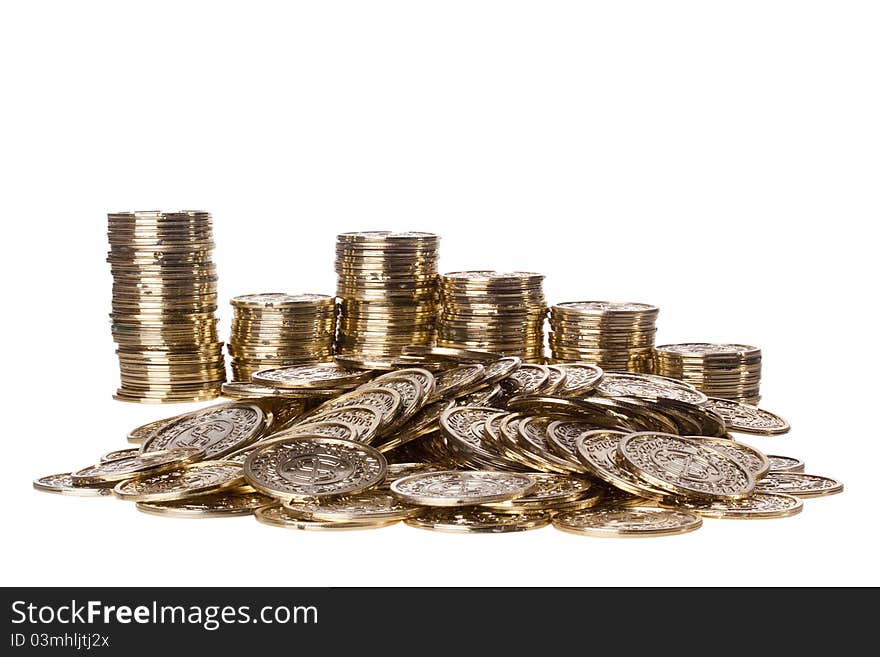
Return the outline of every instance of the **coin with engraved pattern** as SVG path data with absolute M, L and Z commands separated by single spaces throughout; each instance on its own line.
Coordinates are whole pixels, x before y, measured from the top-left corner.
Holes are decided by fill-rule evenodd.
M 329 521 L 401 520 L 419 513 L 422 507 L 410 504 L 395 495 L 387 488 L 370 489 L 353 495 L 317 500 L 285 502 L 285 507 L 296 515 L 309 519 Z
M 535 486 L 529 494 L 516 499 L 503 502 L 486 503 L 482 506 L 501 512 L 512 509 L 521 510 L 533 509 L 541 510 L 575 501 L 588 495 L 591 488 L 590 479 L 546 473 L 535 473 L 530 475 L 535 481 Z
M 655 507 L 622 506 L 620 507 L 600 507 L 563 513 L 554 517 L 553 524 L 556 528 L 570 533 L 602 537 L 651 537 L 677 535 L 696 530 L 703 524 L 700 516 L 688 511 Z
M 701 436 L 687 436 L 741 461 L 747 468 L 756 480 L 763 478 L 770 470 L 770 462 L 767 456 L 757 449 L 743 443 L 729 439 Z
M 614 487 L 641 498 L 654 499 L 661 499 L 666 493 L 646 481 L 621 465 L 618 456 L 618 450 L 620 442 L 627 434 L 619 431 L 605 430 L 595 430 L 581 433 L 574 442 L 578 457 L 590 473 Z
M 173 423 L 182 416 L 173 416 L 171 417 L 159 419 L 137 427 L 128 432 L 126 439 L 129 443 L 140 444 L 164 427 Z
M 550 377 L 550 372 L 548 366 L 528 363 L 524 363 L 505 378 L 501 382 L 502 387 L 510 394 L 525 394 L 534 393 L 541 389 L 547 382 Z
M 140 454 L 136 456 L 114 460 L 87 467 L 71 474 L 72 481 L 76 484 L 91 485 L 113 483 L 139 477 L 143 477 L 177 469 L 203 459 L 206 454 L 204 448 L 188 447 L 175 447 L 170 449 Z
M 219 461 L 202 461 L 168 472 L 150 475 L 139 479 L 132 479 L 120 482 L 114 489 L 114 494 L 122 500 L 141 502 L 152 501 L 169 501 L 198 496 L 203 494 L 218 493 L 241 486 L 245 482 L 242 467 L 239 463 Z
M 383 374 L 375 378 L 372 382 L 373 385 L 381 385 L 383 381 L 390 379 L 395 380 L 400 377 L 413 378 L 421 385 L 426 401 L 431 399 L 435 396 L 436 386 L 436 382 L 435 375 L 426 369 L 417 367 L 406 367 L 408 368 L 399 369 Z
M 283 437 L 302 435 L 319 435 L 349 440 L 358 440 L 359 433 L 358 429 L 354 426 L 345 422 L 329 420 L 320 420 L 312 422 L 308 421 L 299 422 L 282 431 L 269 435 L 267 439 L 275 439 Z
M 135 447 L 136 448 L 127 448 L 111 451 L 106 453 L 99 458 L 99 463 L 102 463 L 117 460 L 123 458 L 128 458 L 136 456 L 140 453 L 140 449 Z
M 577 471 L 588 472 L 579 459 L 575 440 L 585 433 L 591 431 L 601 430 L 601 427 L 592 422 L 575 419 L 558 419 L 551 422 L 547 428 L 548 447 L 559 456 L 568 460 L 573 467 L 581 466 Z
M 536 485 L 531 476 L 522 473 L 495 471 L 460 471 L 448 470 L 411 475 L 397 480 L 391 484 L 391 489 L 395 494 L 415 505 L 451 507 L 458 506 L 470 506 L 514 499 L 528 494 Z
M 318 363 L 314 364 L 263 370 L 255 373 L 252 378 L 254 382 L 278 388 L 292 389 L 307 388 L 319 388 L 326 389 L 354 387 L 372 378 L 372 371 L 354 370 L 341 367 L 333 363 Z
M 490 363 L 499 359 L 500 355 L 487 351 L 437 346 L 417 345 L 406 345 L 402 352 L 403 355 L 424 357 L 434 360 L 450 360 L 454 362 L 465 362 Z
M 611 397 L 634 397 L 646 399 L 670 399 L 682 401 L 697 405 L 706 404 L 707 396 L 689 384 L 669 378 L 646 374 L 607 373 L 596 387 L 597 392 L 603 395 Z
M 746 466 L 739 460 L 697 441 L 670 434 L 651 432 L 639 432 L 621 438 L 617 451 L 620 465 L 654 487 L 674 495 L 688 498 L 711 499 L 738 499 L 748 496 L 755 488 L 755 479 Z
M 268 441 L 250 454 L 245 462 L 244 469 L 247 482 L 257 490 L 282 500 L 302 500 L 315 497 L 350 495 L 372 488 L 382 483 L 385 479 L 387 463 L 383 455 L 375 449 L 362 443 L 319 436 L 300 436 Z
M 399 520 L 339 521 L 326 521 L 314 519 L 308 519 L 297 515 L 280 504 L 272 504 L 257 509 L 254 514 L 257 520 L 262 523 L 271 526 L 304 531 L 376 529 L 394 524 Z
M 518 370 L 522 365 L 522 360 L 518 357 L 511 356 L 499 358 L 493 362 L 485 364 L 485 370 L 483 374 L 483 383 L 486 385 L 493 385 L 505 379 Z
M 207 494 L 179 500 L 159 502 L 137 502 L 136 507 L 139 511 L 153 515 L 187 518 L 210 518 L 235 517 L 251 515 L 259 508 L 276 502 L 273 498 L 256 492 L 242 492 L 235 490 L 213 494 Z
M 338 409 L 350 406 L 368 406 L 377 409 L 381 414 L 379 426 L 375 431 L 380 432 L 392 425 L 403 409 L 403 400 L 399 392 L 392 387 L 370 386 L 362 386 L 341 396 L 323 403 L 312 416 L 317 417 Z
M 425 403 L 428 397 L 418 377 L 402 375 L 398 376 L 385 377 L 380 381 L 374 381 L 371 385 L 375 388 L 388 388 L 398 393 L 401 400 L 400 410 L 390 427 L 399 427 L 407 422 Z
M 355 429 L 358 441 L 368 443 L 375 439 L 382 425 L 383 412 L 375 406 L 353 405 L 345 406 L 320 412 L 307 418 L 310 423 L 331 421 L 346 424 Z
M 599 385 L 604 376 L 603 370 L 596 365 L 587 363 L 560 363 L 553 366 L 564 372 L 564 381 L 555 394 L 568 397 L 585 395 Z
M 37 490 L 50 493 L 73 496 L 86 497 L 103 497 L 112 495 L 112 484 L 106 484 L 102 486 L 96 485 L 79 485 L 74 482 L 70 473 L 62 473 L 40 477 L 33 481 L 33 487 Z
M 475 508 L 435 508 L 422 510 L 419 514 L 404 521 L 408 526 L 423 529 L 455 533 L 508 533 L 540 528 L 550 524 L 552 517 L 549 512 L 537 511 L 518 513 L 507 513 L 494 510 Z
M 436 382 L 435 397 L 446 399 L 457 396 L 483 380 L 485 369 L 483 364 L 463 364 L 456 367 L 439 373 L 436 377 Z
M 788 422 L 774 413 L 740 402 L 716 398 L 709 398 L 705 405 L 710 409 L 722 417 L 730 431 L 760 435 L 781 435 L 791 430 Z
M 142 444 L 141 451 L 146 453 L 178 447 L 195 447 L 206 451 L 206 460 L 217 460 L 257 440 L 268 428 L 271 418 L 261 407 L 255 404 L 235 402 L 213 406 L 181 417 L 177 421 L 155 433 Z
M 842 483 L 834 479 L 828 477 L 797 472 L 771 472 L 759 482 L 755 491 L 765 493 L 782 493 L 803 498 L 817 497 L 831 495 L 842 492 L 844 487 Z
M 792 457 L 776 455 L 766 455 L 770 463 L 770 472 L 803 472 L 805 467 L 804 462 L 796 458 Z
M 668 508 L 683 508 L 695 512 L 704 517 L 731 519 L 767 519 L 788 517 L 800 513 L 803 508 L 803 501 L 797 498 L 787 494 L 755 492 L 749 496 L 740 500 L 714 501 L 708 501 L 704 502 L 671 498 L 664 499 L 659 505 Z

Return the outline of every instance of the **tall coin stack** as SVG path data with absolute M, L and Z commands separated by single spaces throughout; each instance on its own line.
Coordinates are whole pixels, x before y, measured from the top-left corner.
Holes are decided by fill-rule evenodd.
M 659 345 L 655 350 L 655 372 L 660 375 L 682 380 L 693 385 L 708 396 L 738 401 L 747 404 L 757 405 L 760 400 L 761 350 L 752 346 L 737 344 L 696 343 Z
M 438 346 L 484 350 L 508 356 L 517 356 L 527 362 L 544 362 L 544 322 L 547 308 L 542 286 L 544 275 L 526 272 L 463 271 L 443 274 L 440 279 L 441 313 L 438 328 Z
M 659 310 L 656 306 L 640 303 L 597 301 L 562 302 L 551 307 L 549 343 L 553 360 L 562 362 L 569 361 L 587 362 L 597 365 L 606 371 L 617 372 L 650 373 L 652 369 L 653 348 L 656 331 L 655 325 Z
M 262 293 L 239 296 L 230 300 L 234 312 L 228 349 L 231 358 L 233 381 L 249 382 L 253 373 L 259 370 L 328 361 L 332 359 L 336 317 L 335 298 L 327 295 L 307 294 Z
M 337 292 L 340 302 L 338 325 L 337 352 L 342 355 L 366 360 L 392 358 L 400 355 L 404 346 L 411 344 L 431 345 L 436 335 L 438 236 L 430 233 L 371 231 L 346 233 L 337 236 L 336 252 Z
M 213 241 L 211 215 L 205 212 L 136 212 L 108 214 L 109 261 L 114 279 L 111 320 L 120 366 L 121 386 L 114 397 L 119 400 L 152 403 L 198 401 L 217 397 L 225 377 L 225 365 L 222 347 L 217 334 L 217 273 L 212 258 Z

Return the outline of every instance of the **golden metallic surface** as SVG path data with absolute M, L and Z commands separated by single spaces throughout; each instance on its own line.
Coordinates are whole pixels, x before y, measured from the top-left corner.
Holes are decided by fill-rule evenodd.
M 677 535 L 694 531 L 702 526 L 701 516 L 688 511 L 653 507 L 622 506 L 620 507 L 600 507 L 558 514 L 553 520 L 554 527 L 566 532 L 587 536 L 624 538 L 629 537 L 652 537 Z
M 550 524 L 552 517 L 550 513 L 543 511 L 536 511 L 524 513 L 507 513 L 500 511 L 478 508 L 461 508 L 449 509 L 436 508 L 425 510 L 413 517 L 408 518 L 404 521 L 408 526 L 428 530 L 455 533 L 508 533 L 540 528 Z
M 257 521 L 269 526 L 306 531 L 323 531 L 346 530 L 374 529 L 388 526 L 397 523 L 397 519 L 387 520 L 331 521 L 304 518 L 297 515 L 293 512 L 280 504 L 272 504 L 257 509 L 254 514 Z
M 239 488 L 244 484 L 244 475 L 241 464 L 227 461 L 201 461 L 167 472 L 152 474 L 136 479 L 131 479 L 119 482 L 113 490 L 114 495 L 123 500 L 139 502 L 164 502 L 185 499 L 204 495 L 215 494 Z
M 670 498 L 664 498 L 659 505 L 666 508 L 677 508 L 692 511 L 704 517 L 728 519 L 771 519 L 789 517 L 800 513 L 803 509 L 804 504 L 802 500 L 787 494 L 756 492 L 746 498 L 736 500 L 703 502 Z

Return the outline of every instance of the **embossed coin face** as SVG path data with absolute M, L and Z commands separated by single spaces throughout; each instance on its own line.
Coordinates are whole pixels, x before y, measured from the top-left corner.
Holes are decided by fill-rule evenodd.
M 204 495 L 175 501 L 157 502 L 137 502 L 136 507 L 139 511 L 154 515 L 188 518 L 207 518 L 232 517 L 252 515 L 256 509 L 274 503 L 273 498 L 254 492 L 253 493 L 234 491 Z
M 133 429 L 127 434 L 127 440 L 129 443 L 140 444 L 150 437 L 156 432 L 166 426 L 171 424 L 177 420 L 180 416 L 172 416 L 174 417 L 160 419 L 140 426 Z
M 577 396 L 585 394 L 594 389 L 603 378 L 604 374 L 603 370 L 598 366 L 586 363 L 564 363 L 554 366 L 563 371 L 565 378 L 562 384 L 559 388 L 556 394 L 564 396 Z
M 104 454 L 98 462 L 103 463 L 116 460 L 123 458 L 128 458 L 137 456 L 140 452 L 140 448 L 127 448 L 116 450 Z
M 804 462 L 798 459 L 793 457 L 774 455 L 766 455 L 770 463 L 770 472 L 803 472 L 805 467 Z
M 527 363 L 522 365 L 505 378 L 503 380 L 501 384 L 503 388 L 513 394 L 527 394 L 536 392 L 544 386 L 550 377 L 550 372 L 547 366 Z
M 617 447 L 621 466 L 655 487 L 675 495 L 689 498 L 729 500 L 747 497 L 755 488 L 755 479 L 742 462 L 724 453 L 693 440 L 670 434 L 643 432 L 624 436 Z
M 485 372 L 485 367 L 480 364 L 464 364 L 456 367 L 439 373 L 436 377 L 436 383 L 435 396 L 440 398 L 447 399 L 456 396 L 482 380 Z
M 751 473 L 756 480 L 763 478 L 770 471 L 770 462 L 767 456 L 755 448 L 737 441 L 727 439 L 701 436 L 687 436 L 741 461 Z
M 112 495 L 112 485 L 108 484 L 103 486 L 99 486 L 77 485 L 73 480 L 70 473 L 62 473 L 58 474 L 43 476 L 33 481 L 33 487 L 37 490 L 56 494 L 85 497 L 102 497 Z
M 677 535 L 696 530 L 703 524 L 700 516 L 688 511 L 655 507 L 622 506 L 620 507 L 600 507 L 563 513 L 556 516 L 552 521 L 555 528 L 568 532 L 578 534 L 603 537 L 640 537 Z
M 374 406 L 366 406 L 356 405 L 354 406 L 346 406 L 321 412 L 308 418 L 309 423 L 332 421 L 349 425 L 356 431 L 358 441 L 368 443 L 374 440 L 382 425 L 382 412 Z
M 760 354 L 760 350 L 755 347 L 747 345 L 728 343 L 682 343 L 678 344 L 663 345 L 656 347 L 657 350 L 671 353 L 689 356 L 724 355 L 739 356 L 753 355 Z
M 508 377 L 520 368 L 522 364 L 521 358 L 516 357 L 503 357 L 485 365 L 485 371 L 483 377 L 485 385 L 492 385 Z
M 684 508 L 695 512 L 704 517 L 740 519 L 763 519 L 787 517 L 800 513 L 803 508 L 803 501 L 790 495 L 773 493 L 760 493 L 756 492 L 746 498 L 738 500 L 700 502 L 696 501 L 668 499 L 661 502 L 661 506 L 669 508 Z
M 114 494 L 121 499 L 140 502 L 151 501 L 171 501 L 211 493 L 217 493 L 233 488 L 240 487 L 244 482 L 242 466 L 238 463 L 219 461 L 203 461 L 172 471 L 120 482 L 114 489 Z
M 169 449 L 142 454 L 133 457 L 123 458 L 87 467 L 71 474 L 72 480 L 75 484 L 87 485 L 113 483 L 137 477 L 142 477 L 180 468 L 200 460 L 205 457 L 206 452 L 203 448 L 189 447 L 177 447 Z
M 564 419 L 551 422 L 547 428 L 548 444 L 551 450 L 561 457 L 569 460 L 574 465 L 574 459 L 580 463 L 576 443 L 577 438 L 587 432 L 602 429 L 591 422 L 574 419 Z M 588 472 L 587 468 L 581 467 L 580 472 Z M 621 431 L 620 436 L 624 435 Z
M 450 360 L 456 362 L 466 362 L 489 363 L 499 359 L 499 355 L 487 351 L 463 349 L 439 346 L 409 345 L 403 348 L 403 354 L 406 355 L 424 357 L 435 360 Z
M 365 491 L 354 495 L 322 500 L 302 502 L 295 501 L 287 502 L 284 506 L 296 515 L 315 520 L 339 521 L 400 520 L 418 514 L 422 508 L 408 503 L 395 495 L 387 487 Z
M 381 528 L 398 522 L 398 520 L 341 521 L 326 521 L 302 518 L 280 504 L 274 504 L 257 509 L 254 515 L 258 521 L 271 526 L 305 531 L 316 530 L 349 530 Z
M 323 420 L 319 421 L 298 423 L 283 431 L 271 435 L 268 439 L 275 439 L 285 437 L 301 435 L 318 435 L 332 437 L 347 440 L 358 440 L 359 432 L 356 427 L 344 422 L 329 420 Z
M 403 410 L 403 400 L 400 394 L 393 387 L 369 386 L 362 386 L 340 397 L 325 402 L 315 413 L 315 417 L 323 415 L 330 411 L 350 406 L 367 406 L 377 409 L 381 414 L 379 426 L 377 430 L 381 431 L 391 425 Z
M 423 405 L 428 398 L 418 377 L 403 376 L 387 377 L 380 381 L 374 382 L 374 387 L 392 389 L 399 395 L 401 400 L 400 409 L 391 426 L 398 427 L 407 422 Z
M 373 448 L 358 442 L 316 436 L 310 437 L 300 436 L 269 441 L 249 455 L 244 465 L 246 481 L 257 490 L 283 500 L 306 500 L 310 498 L 355 494 L 381 484 L 385 477 L 387 464 L 382 454 Z
M 504 533 L 522 531 L 544 527 L 551 522 L 551 513 L 540 511 L 525 513 L 506 513 L 485 509 L 447 509 L 435 508 L 423 510 L 417 515 L 404 521 L 407 525 L 422 529 L 458 533 Z
M 627 435 L 623 432 L 606 430 L 595 430 L 582 433 L 576 438 L 574 442 L 578 457 L 590 473 L 616 488 L 637 496 L 641 498 L 654 499 L 662 499 L 666 493 L 650 484 L 622 466 L 618 458 L 618 449 L 621 439 Z
M 239 450 L 259 438 L 266 430 L 269 420 L 265 412 L 256 404 L 232 403 L 218 405 L 183 416 L 172 424 L 158 431 L 143 443 L 141 451 L 147 453 L 178 447 L 190 447 L 206 450 L 206 459 L 217 460 L 226 455 Z
M 267 309 L 272 308 L 286 308 L 298 306 L 305 306 L 319 304 L 326 305 L 333 298 L 326 295 L 314 294 L 259 293 L 238 296 L 231 299 L 230 303 L 234 306 L 245 308 Z
M 728 430 L 738 432 L 760 435 L 780 435 L 790 431 L 790 424 L 782 418 L 768 411 L 735 401 L 715 398 L 709 398 L 705 405 L 711 410 L 721 416 L 724 420 Z
M 319 363 L 317 364 L 297 366 L 265 370 L 255 373 L 252 378 L 254 382 L 279 388 L 293 389 L 302 388 L 343 388 L 354 387 L 370 379 L 373 373 L 369 371 L 353 370 L 341 367 L 333 363 Z
M 517 445 L 529 452 L 533 459 L 541 463 L 541 469 L 561 474 L 571 473 L 580 471 L 580 464 L 578 460 L 559 456 L 551 449 L 548 431 L 550 424 L 556 419 L 551 416 L 528 416 L 523 418 L 517 423 L 516 438 Z
M 280 392 L 275 388 L 260 384 L 249 382 L 228 382 L 221 385 L 221 392 L 224 396 L 236 398 L 261 397 L 266 397 L 277 396 Z
M 672 399 L 698 405 L 705 404 L 708 399 L 706 395 L 685 383 L 664 377 L 642 374 L 607 373 L 598 384 L 596 389 L 600 394 L 611 397 L 634 397 L 646 399 Z
M 421 384 L 426 401 L 434 397 L 436 388 L 436 382 L 434 374 L 423 368 L 414 367 L 395 370 L 382 375 L 373 380 L 373 385 L 379 385 L 384 381 L 390 379 L 394 380 L 400 377 L 413 378 Z
M 835 494 L 843 491 L 843 484 L 837 480 L 827 477 L 796 472 L 771 472 L 757 484 L 756 491 L 764 493 L 781 493 L 803 498 L 817 497 Z
M 442 469 L 431 463 L 423 462 L 409 462 L 407 463 L 389 463 L 387 467 L 385 483 L 382 485 L 389 486 L 394 480 L 414 474 L 437 471 Z
M 391 484 L 391 490 L 397 495 L 411 503 L 419 505 L 448 507 L 476 505 L 509 500 L 526 495 L 534 488 L 535 482 L 529 475 L 511 472 L 491 471 L 456 471 L 448 470 L 413 475 L 396 480 Z
M 583 478 L 544 473 L 536 473 L 530 475 L 536 482 L 534 489 L 527 495 L 513 500 L 504 502 L 488 503 L 485 507 L 500 511 L 513 508 L 522 509 L 543 509 L 574 501 L 587 495 L 591 487 L 591 482 L 587 479 Z

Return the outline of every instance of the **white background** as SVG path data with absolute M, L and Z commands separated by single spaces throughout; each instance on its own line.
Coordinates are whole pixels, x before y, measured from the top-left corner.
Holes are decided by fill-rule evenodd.
M 877 565 L 877 238 L 880 131 L 878 8 L 875 2 L 479 2 L 154 2 L 5 2 L 0 12 L 2 83 L 0 166 L 3 206 L 3 356 L 2 495 L 5 516 L 0 573 L 4 585 L 337 585 L 880 584 Z M 53 497 L 30 489 L 36 476 L 85 466 L 109 449 L 125 447 L 125 432 L 139 423 L 194 408 L 129 405 L 111 400 L 118 374 L 108 322 L 111 282 L 106 256 L 106 212 L 132 209 L 204 209 L 214 213 L 224 336 L 229 325 L 228 297 L 267 290 L 332 292 L 334 234 L 351 229 L 420 229 L 442 234 L 441 268 L 519 268 L 544 272 L 550 301 L 605 297 L 659 304 L 659 341 L 726 340 L 757 344 L 765 353 L 764 406 L 787 417 L 795 428 L 788 436 L 750 440 L 765 451 L 804 458 L 809 472 L 839 477 L 847 486 L 843 495 L 808 501 L 803 515 L 779 521 L 706 521 L 702 530 L 682 537 L 626 541 L 571 536 L 549 528 L 513 536 L 456 536 L 396 526 L 371 532 L 299 533 L 262 526 L 251 519 L 188 521 L 147 516 L 118 500 Z

